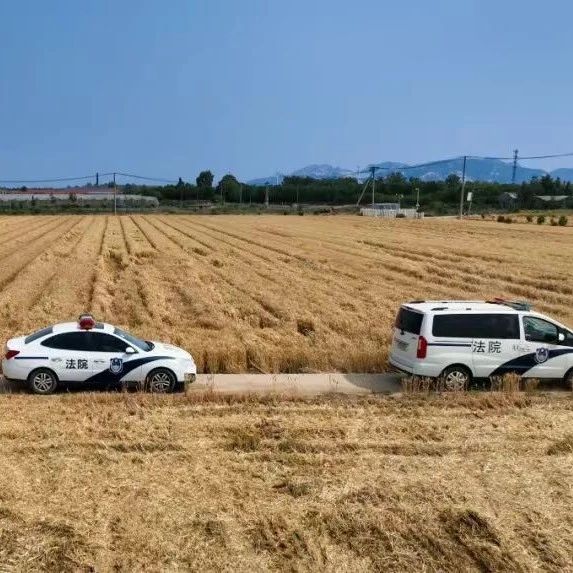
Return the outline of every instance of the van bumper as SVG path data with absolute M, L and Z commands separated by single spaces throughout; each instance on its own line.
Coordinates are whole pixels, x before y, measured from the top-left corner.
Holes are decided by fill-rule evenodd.
M 443 370 L 443 366 L 438 364 L 432 363 L 425 360 L 423 361 L 416 361 L 412 363 L 406 363 L 396 359 L 396 357 L 391 356 L 389 360 L 390 364 L 402 372 L 415 376 L 435 378 L 439 376 Z

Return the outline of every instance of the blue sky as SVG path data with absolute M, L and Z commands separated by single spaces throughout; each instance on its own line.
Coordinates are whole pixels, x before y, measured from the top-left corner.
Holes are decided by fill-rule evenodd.
M 474 0 L 396 1 L 367 0 L 55 0 L 22 0 L 0 3 L 0 179 L 79 175 L 101 171 L 120 171 L 193 180 L 201 169 L 209 168 L 219 177 L 228 171 L 243 179 L 289 171 L 311 163 L 327 163 L 352 168 L 383 160 L 416 162 L 464 154 L 509 155 L 516 145 L 525 156 L 573 150 L 573 89 L 571 32 L 573 4 L 564 0 Z M 566 160 L 528 164 L 548 168 L 573 164 Z

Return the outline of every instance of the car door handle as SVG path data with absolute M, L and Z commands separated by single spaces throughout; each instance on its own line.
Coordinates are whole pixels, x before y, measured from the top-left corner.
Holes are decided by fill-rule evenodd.
M 96 359 L 95 358 L 94 363 L 101 364 L 105 363 L 106 361 L 107 360 L 100 359 Z
M 52 358 L 51 361 L 54 362 L 62 362 L 62 358 Z

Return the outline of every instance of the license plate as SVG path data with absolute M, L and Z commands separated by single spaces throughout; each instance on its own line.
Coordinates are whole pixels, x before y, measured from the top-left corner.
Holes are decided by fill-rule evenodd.
M 396 340 L 397 348 L 403 351 L 406 351 L 408 348 L 408 343 L 405 342 L 400 340 Z

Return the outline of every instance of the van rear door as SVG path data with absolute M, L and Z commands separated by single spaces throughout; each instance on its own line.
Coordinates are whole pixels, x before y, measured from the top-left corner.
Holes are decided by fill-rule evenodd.
M 410 307 L 402 306 L 399 310 L 395 323 L 391 354 L 391 361 L 397 366 L 410 372 L 416 360 L 419 336 L 421 331 L 424 314 Z

